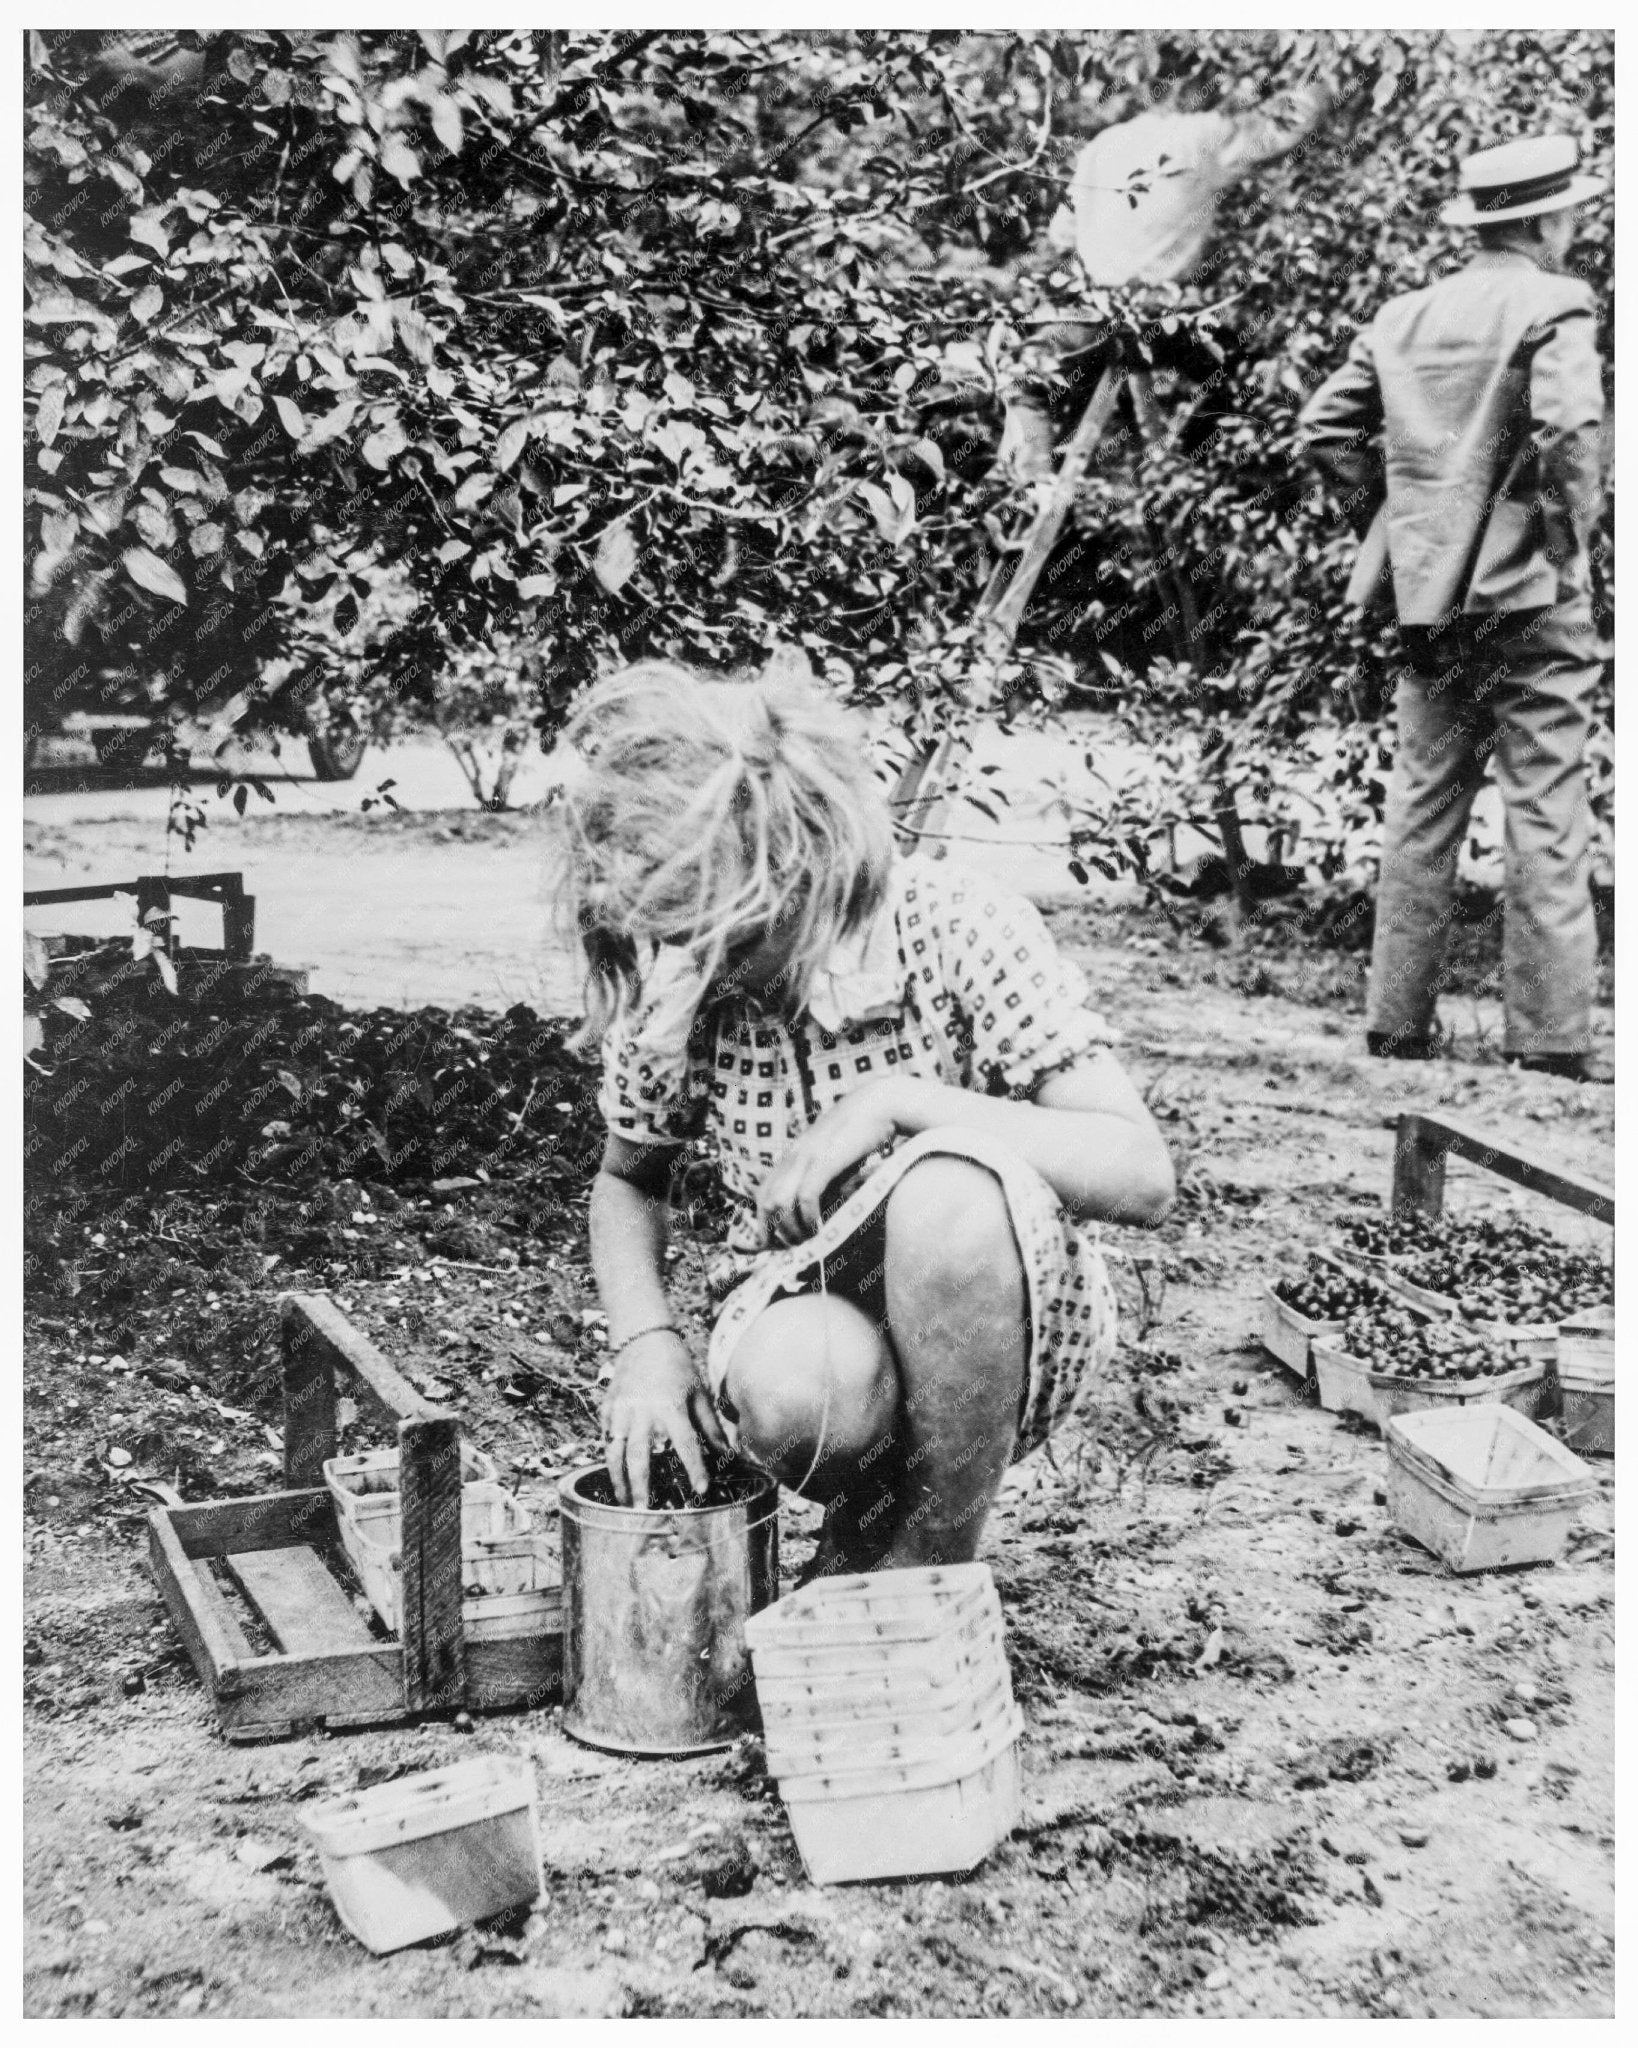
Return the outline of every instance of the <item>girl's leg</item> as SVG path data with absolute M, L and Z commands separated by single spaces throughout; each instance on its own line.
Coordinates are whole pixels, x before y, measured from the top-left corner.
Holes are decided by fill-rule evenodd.
M 970 1560 L 1010 1458 L 1025 1381 L 1027 1342 L 1025 1281 L 1004 1191 L 988 1169 L 961 1158 L 935 1155 L 912 1166 L 887 1199 L 882 1226 L 865 1231 L 826 1272 L 827 1290 L 776 1300 L 750 1325 L 729 1362 L 723 1389 L 746 1452 L 782 1483 L 827 1506 L 825 1535 L 814 1571 Z
M 867 1570 L 879 1563 L 891 1537 L 895 1516 L 894 1456 L 901 1391 L 893 1356 L 879 1323 L 841 1294 L 803 1294 L 775 1301 L 750 1325 L 732 1356 L 723 1390 L 745 1452 L 784 1485 L 826 1505 L 825 1531 L 809 1573 Z
M 968 1561 L 976 1555 L 984 1523 L 1010 1461 L 1025 1384 L 1028 1336 L 1025 1278 L 1003 1186 L 987 1169 L 963 1158 L 932 1156 L 911 1168 L 887 1200 L 885 1289 L 889 1324 L 899 1375 L 903 1441 L 892 1539 L 883 1562 L 892 1567 Z

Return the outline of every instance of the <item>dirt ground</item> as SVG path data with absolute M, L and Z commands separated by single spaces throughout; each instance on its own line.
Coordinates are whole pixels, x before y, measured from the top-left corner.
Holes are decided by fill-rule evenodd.
M 1051 920 L 1085 967 L 1178 1154 L 1184 1198 L 1158 1234 L 1109 1233 L 1116 1249 L 1157 1255 L 1166 1277 L 1158 1318 L 1144 1336 L 1132 1268 L 1117 1269 L 1130 1338 L 1085 1422 L 1013 1471 L 987 1534 L 1027 1736 L 1025 1825 L 967 1880 L 819 1889 L 807 1883 L 756 1741 L 695 1762 L 619 1760 L 572 1744 L 550 1710 L 233 1748 L 222 1742 L 146 1568 L 144 1474 L 195 1499 L 278 1484 L 273 1305 L 279 1287 L 326 1287 L 426 1390 L 458 1407 L 525 1501 L 545 1506 L 559 1473 L 591 1458 L 600 1331 L 575 1207 L 521 1217 L 496 1187 L 404 1196 L 341 1182 L 298 1218 L 278 1195 L 148 1197 L 81 1222 L 75 1277 L 32 1297 L 25 1331 L 26 2010 L 32 2015 L 1603 2015 L 1613 2012 L 1613 1465 L 1559 1566 L 1454 1578 L 1390 1527 L 1382 1443 L 1312 1406 L 1252 1337 L 1258 1279 L 1332 1238 L 1342 1213 L 1387 1195 L 1393 1111 L 1441 1105 L 1603 1179 L 1611 1175 L 1611 1092 L 1506 1073 L 1482 1030 L 1426 1070 L 1364 1060 L 1347 978 L 1326 955 L 1327 1006 L 1296 999 L 1303 969 L 1062 909 Z M 540 1789 L 547 1887 L 537 1912 L 378 1960 L 340 1931 L 301 1821 L 304 1802 L 478 1750 L 532 1757 Z M 1597 1230 L 1456 1164 L 1447 1196 L 1457 1214 L 1512 1207 L 1587 1242 Z M 682 1232 L 675 1291 L 701 1331 L 704 1246 Z M 787 1499 L 781 1534 L 787 1572 L 806 1557 L 815 1515 Z

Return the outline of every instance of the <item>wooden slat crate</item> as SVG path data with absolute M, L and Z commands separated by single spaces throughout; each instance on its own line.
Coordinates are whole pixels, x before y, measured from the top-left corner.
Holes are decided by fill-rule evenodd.
M 425 1401 L 327 1297 L 293 1294 L 282 1297 L 286 1492 L 155 1510 L 149 1516 L 151 1560 L 168 1610 L 215 1705 L 223 1735 L 238 1741 L 290 1736 L 316 1725 L 340 1728 L 403 1720 L 423 1713 L 536 1704 L 557 1696 L 561 1685 L 561 1608 L 554 1600 L 528 1633 L 501 1635 L 463 1628 L 460 1441 L 457 1418 Z M 401 1501 L 402 1624 L 396 1636 L 383 1639 L 356 1609 L 338 1574 L 347 1570 L 335 1508 L 321 1468 L 336 1451 L 336 1373 L 349 1374 L 398 1418 Z M 253 1644 L 216 1572 L 218 1565 L 274 1648 Z

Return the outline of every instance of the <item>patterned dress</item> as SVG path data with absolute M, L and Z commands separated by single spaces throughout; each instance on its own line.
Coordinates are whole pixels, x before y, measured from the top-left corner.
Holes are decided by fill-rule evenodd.
M 906 1170 L 936 1154 L 970 1159 L 992 1171 L 1005 1194 L 1026 1280 L 1030 1340 L 1015 1459 L 1037 1446 L 1070 1413 L 1114 1348 L 1117 1312 L 1094 1225 L 1069 1217 L 1045 1179 L 1004 1144 L 983 1132 L 952 1128 L 899 1138 L 844 1177 L 819 1233 L 795 1246 L 767 1248 L 758 1227 L 754 1195 L 770 1167 L 825 1110 L 875 1075 L 900 1072 L 986 1094 L 1028 1101 L 1045 1078 L 1109 1045 L 1117 1034 L 1088 1007 L 1084 975 L 1063 959 L 1034 906 L 955 864 L 913 856 L 896 861 L 885 899 L 867 934 L 836 948 L 800 1017 L 786 1021 L 743 1001 L 708 1008 L 686 952 L 664 948 L 635 1011 L 605 1038 L 600 1106 L 611 1132 L 640 1144 L 678 1144 L 703 1133 L 735 1207 L 728 1245 L 739 1281 L 724 1303 L 709 1341 L 708 1378 L 719 1393 L 734 1349 L 750 1322 L 778 1295 L 813 1291 L 821 1270 L 877 1213 Z

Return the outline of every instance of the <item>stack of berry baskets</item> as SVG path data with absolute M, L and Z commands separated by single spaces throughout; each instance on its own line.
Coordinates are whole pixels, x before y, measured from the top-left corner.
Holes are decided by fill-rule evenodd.
M 816 1884 L 970 1871 L 1010 1834 L 1020 1818 L 1022 1790 L 1018 1743 L 1024 1722 L 1013 1700 L 1000 1605 L 988 1567 L 977 1563 L 820 1579 L 746 1621 L 770 1774 L 777 1777 L 805 1869 Z
M 543 1533 L 535 1529 L 530 1513 L 499 1483 L 493 1460 L 465 1443 L 461 1448 L 462 1474 L 463 1624 L 468 1641 L 543 1633 L 558 1626 L 561 1612 L 560 1566 Z M 401 1629 L 402 1581 L 402 1512 L 397 1451 L 379 1450 L 324 1461 L 323 1471 L 334 1505 L 343 1548 L 372 1607 L 393 1635 Z

